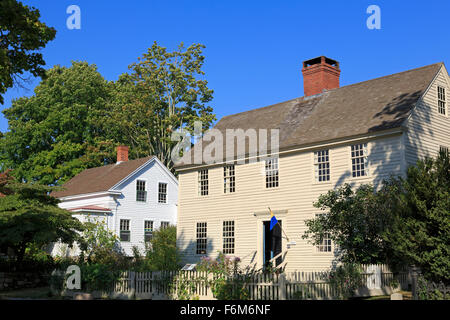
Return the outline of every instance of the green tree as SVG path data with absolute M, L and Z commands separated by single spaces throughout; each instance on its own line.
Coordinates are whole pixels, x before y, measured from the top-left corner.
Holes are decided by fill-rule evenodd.
M 115 84 L 114 107 L 111 117 L 111 123 L 109 127 L 115 132 L 111 135 L 120 139 L 120 143 L 131 146 L 131 157 L 138 157 L 155 155 L 170 169 L 172 169 L 171 152 L 176 143 L 170 140 L 173 131 L 182 128 L 192 131 L 195 121 L 202 121 L 204 131 L 208 129 L 215 119 L 212 108 L 208 104 L 212 99 L 213 91 L 207 87 L 208 83 L 203 78 L 205 73 L 202 69 L 204 58 L 202 54 L 203 44 L 194 44 L 186 48 L 181 43 L 176 51 L 170 52 L 165 48 L 160 46 L 155 42 L 142 57 L 138 57 L 138 62 L 129 66 L 131 73 L 121 75 L 119 79 Z
M 384 196 L 394 210 L 388 211 L 394 218 L 392 223 L 388 225 L 383 235 L 383 239 L 388 245 L 391 260 L 406 265 L 414 264 L 420 268 L 422 273 L 428 280 L 450 282 L 450 164 L 448 152 L 441 152 L 436 159 L 429 158 L 417 162 L 416 166 L 409 167 L 406 178 L 393 178 L 387 184 L 388 196 Z
M 147 256 L 149 263 L 151 269 L 160 271 L 163 270 L 179 270 L 180 257 L 178 249 L 176 246 L 176 226 L 169 226 L 169 227 L 161 229 L 154 231 L 152 239 L 150 243 L 150 247 L 147 251 Z
M 58 200 L 48 195 L 54 189 L 51 187 L 26 183 L 19 183 L 7 178 L 7 183 L 0 185 L 0 191 L 4 196 L 0 197 L 0 246 L 12 248 L 15 252 L 18 264 L 22 261 L 27 247 L 34 245 L 41 247 L 50 243 L 59 241 L 66 243 L 71 244 L 79 238 L 78 232 L 83 231 L 83 225 L 80 221 L 73 217 L 69 211 L 58 207 Z
M 0 141 L 0 160 L 3 164 L 3 168 L 13 169 L 13 175 L 23 182 L 36 182 L 47 185 L 62 184 L 84 169 L 115 162 L 114 147 L 114 139 L 108 137 L 104 128 L 105 120 L 108 116 L 107 104 L 110 98 L 111 86 L 98 72 L 95 65 L 90 65 L 85 62 L 73 62 L 70 68 L 56 66 L 48 71 L 48 77 L 35 88 L 35 94 L 30 97 L 24 97 L 14 101 L 11 107 L 3 111 L 5 116 L 8 121 L 9 129 Z
M 21 84 L 25 79 L 23 73 L 29 73 L 34 76 L 45 77 L 45 71 L 42 67 L 46 64 L 43 59 L 42 54 L 36 51 L 44 47 L 50 41 L 54 39 L 56 32 L 54 28 L 49 27 L 39 20 L 40 16 L 39 10 L 32 7 L 26 6 L 20 2 L 15 0 L 2 0 L 0 3 L 0 104 L 4 103 L 2 95 L 11 87 L 15 84 Z
M 329 237 L 332 241 L 337 249 L 337 260 L 348 263 L 374 263 L 385 262 L 386 258 L 384 244 L 382 240 L 381 234 L 389 220 L 389 216 L 384 213 L 385 211 L 381 210 L 383 204 L 377 198 L 372 185 L 362 185 L 354 192 L 349 184 L 345 184 L 335 190 L 331 190 L 326 194 L 320 196 L 314 206 L 324 211 L 324 213 L 311 220 L 306 221 L 307 230 L 302 238 L 310 239 L 313 245 L 319 245 L 325 237 Z

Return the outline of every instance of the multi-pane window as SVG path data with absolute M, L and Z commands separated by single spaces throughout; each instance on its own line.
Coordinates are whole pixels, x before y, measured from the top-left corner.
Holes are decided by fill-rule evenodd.
M 316 246 L 317 251 L 320 252 L 331 252 L 332 248 L 331 247 L 331 242 L 330 235 L 327 233 L 325 233 L 319 245 Z M 316 218 L 317 218 L 323 215 L 324 214 L 316 214 Z
M 438 112 L 444 115 L 446 114 L 446 99 L 445 88 L 443 87 L 438 86 Z
M 146 202 L 147 195 L 146 188 L 146 182 L 143 180 L 137 180 L 136 183 L 136 201 L 142 202 Z
M 130 240 L 130 220 L 126 219 L 121 219 L 120 222 L 120 240 L 124 242 L 129 242 Z
M 167 183 L 159 183 L 158 188 L 158 203 L 167 203 Z
M 146 242 L 150 242 L 152 238 L 153 232 L 153 221 L 146 220 L 145 222 L 144 220 L 144 241 Z
M 278 159 L 276 156 L 275 158 L 271 158 L 266 160 L 265 163 L 265 170 L 266 184 L 266 188 L 271 188 L 280 186 L 279 185 L 279 176 L 278 163 Z
M 223 253 L 226 254 L 234 254 L 235 243 L 234 232 L 234 221 L 223 221 Z
M 204 196 L 208 195 L 208 170 L 206 169 L 204 170 L 202 170 L 198 171 L 198 188 L 199 195 Z
M 368 156 L 367 143 L 363 144 L 359 144 L 353 145 L 351 147 L 352 171 L 352 177 L 356 177 L 367 176 L 368 174 Z
M 224 193 L 231 193 L 235 192 L 235 166 L 233 165 L 229 165 L 224 167 Z
M 330 169 L 329 154 L 329 150 L 320 150 L 322 151 L 318 151 L 314 152 L 314 160 L 315 176 L 315 180 L 318 182 L 329 181 L 330 179 Z
M 196 239 L 196 253 L 199 254 L 206 254 L 207 244 L 207 223 L 205 222 L 199 222 L 198 224 L 197 222 Z
M 161 221 L 160 228 L 163 229 L 167 229 L 165 228 L 169 227 L 170 223 L 166 221 Z

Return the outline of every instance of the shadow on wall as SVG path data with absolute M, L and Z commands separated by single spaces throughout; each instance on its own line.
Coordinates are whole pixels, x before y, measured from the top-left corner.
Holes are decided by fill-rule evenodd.
M 412 94 L 403 94 L 395 98 L 384 107 L 382 111 L 374 115 L 374 118 L 382 118 L 387 114 L 391 120 L 386 120 L 380 125 L 369 128 L 368 132 L 374 132 L 393 128 L 401 124 L 413 107 L 416 101 L 419 108 L 414 115 L 415 121 L 412 123 L 409 119 L 408 131 L 404 133 L 408 135 L 402 139 L 401 144 L 381 143 L 377 143 L 368 155 L 369 169 L 370 176 L 373 177 L 372 183 L 377 190 L 382 185 L 383 181 L 393 175 L 402 175 L 406 172 L 401 163 L 403 150 L 399 148 L 402 144 L 407 143 L 403 147 L 407 148 L 408 158 L 415 161 L 407 163 L 407 166 L 415 163 L 419 156 L 423 156 L 419 150 L 424 150 L 423 139 L 420 139 L 425 135 L 433 138 L 434 134 L 431 124 L 431 118 L 432 106 L 428 105 L 420 99 L 421 92 L 418 91 Z M 347 180 L 352 177 L 352 172 L 348 170 L 338 178 L 334 188 L 341 186 Z M 350 186 L 356 186 L 356 181 L 349 181 Z M 414 125 L 414 130 L 410 130 L 413 123 Z

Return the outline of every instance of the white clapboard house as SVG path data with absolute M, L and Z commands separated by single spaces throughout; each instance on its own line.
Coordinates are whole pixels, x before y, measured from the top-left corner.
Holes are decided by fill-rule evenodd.
M 158 158 L 153 156 L 132 160 L 128 160 L 128 147 L 120 145 L 117 149 L 117 163 L 84 170 L 63 185 L 64 190 L 51 193 L 61 201 L 59 206 L 72 212 L 80 221 L 102 221 L 106 226 L 120 237 L 120 245 L 127 255 L 132 255 L 132 247 L 136 246 L 143 252 L 145 245 L 151 238 L 154 230 L 176 224 L 177 216 L 178 183 L 176 177 L 160 162 Z M 52 255 L 75 255 L 79 252 L 75 249 L 68 249 L 66 245 L 57 244 L 51 249 Z

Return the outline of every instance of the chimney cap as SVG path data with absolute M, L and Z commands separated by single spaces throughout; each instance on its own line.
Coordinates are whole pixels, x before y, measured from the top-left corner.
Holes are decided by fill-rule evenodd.
M 331 66 L 337 69 L 339 69 L 339 62 L 333 59 L 329 58 L 325 56 L 320 56 L 318 57 L 303 61 L 303 68 L 307 68 L 316 65 L 321 65 L 326 64 Z

